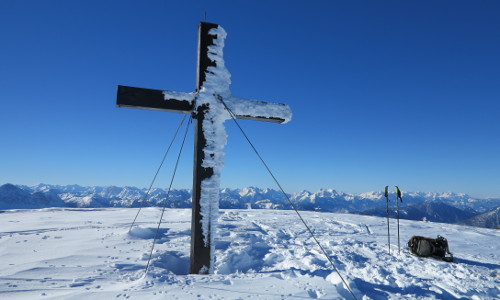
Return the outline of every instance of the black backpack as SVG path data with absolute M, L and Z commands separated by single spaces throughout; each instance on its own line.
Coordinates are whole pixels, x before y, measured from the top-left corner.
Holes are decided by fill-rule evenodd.
M 449 249 L 447 240 L 443 237 L 438 235 L 436 239 L 420 236 L 414 236 L 409 240 L 408 245 L 411 253 L 420 257 L 432 257 L 436 258 L 441 259 L 448 262 L 453 262 L 453 256 Z M 450 254 L 447 258 L 446 254 Z

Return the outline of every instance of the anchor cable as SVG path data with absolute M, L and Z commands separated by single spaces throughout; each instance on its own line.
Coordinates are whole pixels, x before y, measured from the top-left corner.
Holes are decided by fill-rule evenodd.
M 169 196 L 177 170 L 180 158 L 184 145 L 190 124 L 191 124 L 192 117 L 190 116 L 189 120 L 187 124 L 186 128 L 182 142 L 178 155 L 169 186 L 165 200 L 164 205 L 163 203 L 162 211 L 155 234 L 149 256 L 147 264 L 145 268 L 145 275 L 147 274 L 152 256 L 155 245 L 158 235 L 161 224 L 164 214 Z
M 352 296 L 353 298 L 357 300 L 357 298 L 352 290 L 338 270 L 333 261 L 319 241 L 317 239 L 313 232 L 303 218 L 296 207 L 293 203 L 290 198 L 285 192 L 281 185 L 268 166 L 258 151 L 244 131 L 237 120 L 235 115 L 229 107 L 228 107 L 220 95 L 216 98 L 218 98 L 229 113 L 232 119 L 235 123 L 251 147 L 275 182 L 303 224 L 315 242 L 321 250 L 324 255 L 330 263 L 335 271 L 338 275 Z
M 155 182 L 160 170 L 161 169 L 168 154 L 172 146 L 173 142 L 174 142 L 181 127 L 186 117 L 185 113 L 180 123 L 177 128 L 173 137 L 166 151 L 156 172 L 148 189 L 147 192 L 144 197 L 140 203 L 140 206 L 138 211 L 129 229 L 129 233 L 131 231 L 136 221 L 138 216 L 146 201 L 149 195 L 151 190 L 154 183 Z

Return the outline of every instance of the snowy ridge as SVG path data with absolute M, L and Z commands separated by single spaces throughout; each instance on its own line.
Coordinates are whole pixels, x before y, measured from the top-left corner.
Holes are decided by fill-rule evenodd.
M 0 209 L 40 208 L 51 207 L 73 207 L 88 208 L 111 207 L 139 207 L 145 197 L 147 190 L 135 187 L 84 187 L 76 185 L 65 186 L 41 184 L 34 186 L 17 186 L 10 184 L 0 185 Z M 466 222 L 468 218 L 490 211 L 500 206 L 500 199 L 477 199 L 463 194 L 449 193 L 434 193 L 408 192 L 403 195 L 403 202 L 401 206 L 402 218 L 419 220 L 425 217 L 428 221 L 445 222 L 452 222 L 452 217 L 456 218 L 455 223 L 464 223 L 476 226 L 485 226 L 480 224 L 490 224 L 486 227 L 495 228 L 499 225 L 495 213 L 484 216 L 485 220 L 470 223 Z M 323 189 L 315 192 L 303 191 L 289 195 L 292 202 L 301 210 L 308 210 L 326 212 L 362 213 L 378 216 L 384 216 L 386 200 L 382 192 L 371 192 L 359 194 L 345 193 L 330 189 Z M 225 188 L 220 190 L 220 208 L 227 209 L 291 209 L 290 205 L 282 193 L 276 190 L 265 188 L 249 187 L 241 189 L 233 189 Z M 184 189 L 173 189 L 165 206 L 171 208 L 191 208 L 191 191 Z M 142 205 L 146 207 L 157 206 L 163 206 L 167 194 L 166 190 L 157 188 L 151 191 L 149 196 Z M 445 213 L 452 211 L 446 207 L 438 209 L 440 202 L 459 210 L 453 216 Z M 445 215 L 436 214 L 436 218 L 432 218 L 433 210 L 444 210 Z M 394 206 L 395 195 L 390 193 L 391 207 Z M 427 209 L 422 206 L 425 201 L 428 205 Z
M 473 217 L 465 221 L 464 223 L 468 225 L 479 227 L 491 228 L 495 228 L 499 229 L 500 227 L 500 207 L 496 207 L 496 208 L 482 214 Z
M 146 208 L 142 210 L 136 227 L 128 234 L 128 230 L 137 210 L 128 208 L 107 208 L 93 209 L 52 208 L 34 210 L 2 211 L 0 221 L 0 261 L 6 262 L 0 270 L 0 296 L 6 299 L 259 299 L 352 299 L 337 275 L 309 236 L 293 211 L 257 210 L 221 210 L 219 220 L 219 229 L 216 241 L 214 276 L 188 275 L 191 210 L 187 209 L 167 209 L 153 256 L 149 273 L 144 278 L 144 271 L 161 208 Z M 386 218 L 334 213 L 302 212 L 303 216 L 331 257 L 358 299 L 460 299 L 487 300 L 500 298 L 500 232 L 496 230 L 435 223 L 401 220 L 401 254 L 397 255 L 397 239 L 394 232 L 391 241 L 392 254 L 387 253 Z M 412 235 L 435 237 L 439 234 L 447 238 L 456 263 L 448 263 L 440 260 L 419 258 L 409 254 L 405 245 Z

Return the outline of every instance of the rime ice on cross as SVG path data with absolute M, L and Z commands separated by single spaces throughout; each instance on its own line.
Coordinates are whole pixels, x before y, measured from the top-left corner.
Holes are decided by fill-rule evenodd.
M 192 199 L 192 228 L 190 274 L 204 274 L 213 272 L 215 247 L 214 239 L 216 230 L 219 205 L 220 177 L 223 164 L 224 148 L 227 136 L 223 125 L 224 121 L 231 118 L 222 101 L 226 104 L 236 118 L 265 121 L 280 123 L 285 123 L 291 120 L 291 111 L 288 105 L 243 99 L 232 96 L 229 88 L 231 76 L 225 66 L 223 58 L 223 50 L 226 33 L 223 28 L 216 24 L 201 22 L 199 26 L 198 61 L 197 83 L 195 92 L 189 93 L 156 90 L 122 86 L 118 86 L 117 101 L 117 106 L 187 113 L 191 113 L 195 122 L 194 165 Z

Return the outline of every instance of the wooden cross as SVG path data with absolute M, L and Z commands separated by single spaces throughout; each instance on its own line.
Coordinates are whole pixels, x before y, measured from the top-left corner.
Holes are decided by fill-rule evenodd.
M 218 207 L 220 184 L 220 175 L 223 163 L 223 149 L 226 142 L 226 135 L 223 122 L 231 117 L 227 109 L 232 110 L 232 116 L 241 119 L 245 119 L 284 123 L 291 119 L 291 111 L 288 105 L 249 100 L 233 97 L 229 90 L 230 74 L 225 67 L 222 52 L 226 33 L 223 28 L 216 24 L 201 22 L 199 26 L 198 61 L 196 91 L 192 93 L 166 91 L 122 86 L 118 86 L 117 99 L 117 106 L 186 113 L 191 113 L 195 123 L 194 162 L 192 197 L 191 251 L 190 274 L 204 274 L 211 273 L 214 263 L 214 236 L 218 214 Z

